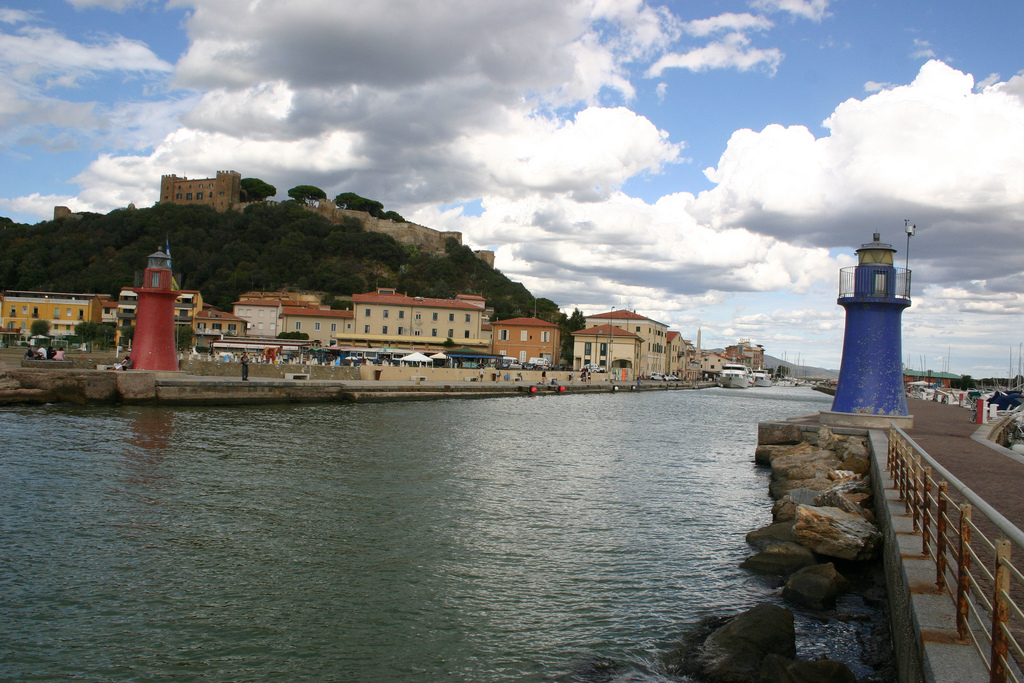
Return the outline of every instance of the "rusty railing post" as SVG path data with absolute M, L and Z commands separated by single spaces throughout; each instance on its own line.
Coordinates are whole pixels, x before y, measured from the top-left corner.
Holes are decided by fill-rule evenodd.
M 1009 596 L 1011 576 L 1008 566 L 1011 552 L 1011 542 L 1005 538 L 1001 538 L 996 545 L 995 573 L 993 603 L 992 626 L 992 641 L 990 679 L 990 683 L 1005 683 L 1007 676 L 1007 658 L 1009 646 L 1007 631 L 1010 613 L 1009 602 Z
M 936 585 L 939 590 L 943 590 L 946 585 L 946 572 L 947 560 L 946 556 L 947 548 L 947 527 L 946 523 L 948 482 L 942 481 L 938 483 L 937 504 L 936 535 Z
M 922 519 L 922 553 L 927 557 L 929 553 L 931 541 L 931 524 L 930 503 L 931 481 L 932 471 L 931 467 L 924 467 L 922 471 L 921 503 Z
M 908 501 L 911 507 L 912 525 L 913 531 L 917 532 L 920 531 L 920 515 L 921 465 L 920 456 L 915 454 L 911 461 L 910 486 Z
M 968 640 L 969 628 L 968 620 L 969 616 L 968 600 L 969 590 L 970 552 L 971 532 L 969 524 L 971 517 L 971 506 L 963 503 L 960 508 L 957 598 L 956 602 L 958 639 L 964 642 Z

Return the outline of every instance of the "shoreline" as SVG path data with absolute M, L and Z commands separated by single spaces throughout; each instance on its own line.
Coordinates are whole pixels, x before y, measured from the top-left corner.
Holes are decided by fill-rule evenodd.
M 418 369 L 386 368 L 410 374 L 408 379 L 313 379 L 314 373 L 302 372 L 304 366 L 285 367 L 273 366 L 283 377 L 262 377 L 250 371 L 250 380 L 243 382 L 239 375 L 193 375 L 182 372 L 120 371 L 37 366 L 38 361 L 25 363 L 25 368 L 0 367 L 0 405 L 38 405 L 47 403 L 153 405 L 242 405 L 284 403 L 413 401 L 443 398 L 488 398 L 522 395 L 528 396 L 618 392 L 691 390 L 713 386 L 712 382 L 693 385 L 669 382 L 618 382 L 606 377 L 588 384 L 578 382 L 540 385 L 540 371 L 534 371 L 538 383 L 531 383 L 531 378 L 513 381 L 468 378 L 431 380 Z M 456 374 L 465 376 L 468 371 L 460 371 Z

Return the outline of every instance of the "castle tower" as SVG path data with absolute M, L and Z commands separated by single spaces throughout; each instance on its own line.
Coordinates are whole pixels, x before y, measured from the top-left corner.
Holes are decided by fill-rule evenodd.
M 134 289 L 138 296 L 135 330 L 132 345 L 131 360 L 134 369 L 177 371 L 178 367 L 175 339 L 174 308 L 178 293 L 173 284 L 170 256 L 162 251 L 158 251 L 148 257 L 148 265 L 143 276 L 143 286 Z
M 857 267 L 841 269 L 838 304 L 846 309 L 846 323 L 840 376 L 831 412 L 822 412 L 822 423 L 849 426 L 887 427 L 891 419 L 902 427 L 912 426 L 912 418 L 908 414 L 902 371 L 901 312 L 910 305 L 910 270 L 893 266 L 894 250 L 890 244 L 881 243 L 879 233 L 874 233 L 873 242 L 864 244 L 857 251 L 858 263 Z

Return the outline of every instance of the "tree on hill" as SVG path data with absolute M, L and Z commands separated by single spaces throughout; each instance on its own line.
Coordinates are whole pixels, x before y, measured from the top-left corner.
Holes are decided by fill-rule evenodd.
M 394 222 L 407 222 L 406 219 L 396 212 L 394 211 L 386 211 L 382 217 L 390 220 Z
M 585 329 L 586 325 L 586 320 L 584 314 L 577 307 L 569 317 L 562 313 L 559 323 L 561 330 L 561 343 L 560 352 L 563 362 L 572 363 L 574 354 L 574 339 L 572 335 L 573 332 Z
M 356 211 L 360 211 L 368 213 L 372 216 L 379 218 L 384 217 L 384 205 L 380 202 L 362 197 L 355 193 L 349 192 L 339 194 L 335 198 L 335 204 L 340 208 Z
M 255 178 L 245 178 L 241 180 L 241 188 L 243 195 L 243 201 L 262 201 L 277 194 L 277 188 L 261 179 Z
M 320 200 L 326 199 L 326 193 L 321 189 L 315 186 L 309 185 L 299 185 L 288 190 L 288 196 L 293 199 L 313 206 L 317 206 Z
M 86 213 L 77 221 L 46 221 L 33 225 L 15 224 L 0 231 L 0 290 L 62 291 L 103 293 L 116 297 L 123 287 L 133 285 L 136 272 L 145 268 L 147 257 L 168 240 L 173 250 L 175 271 L 184 275 L 183 287 L 202 291 L 204 301 L 227 311 L 240 294 L 251 289 L 274 290 L 287 286 L 324 292 L 327 298 L 351 299 L 352 294 L 371 291 L 377 287 L 394 287 L 413 296 L 449 298 L 458 293 L 483 295 L 499 319 L 532 315 L 535 299 L 521 283 L 514 282 L 452 238 L 444 254 L 431 253 L 397 241 L 387 234 L 363 231 L 355 219 L 336 225 L 293 202 L 271 203 L 261 202 L 248 205 L 244 211 L 217 212 L 207 206 L 190 206 L 167 203 L 132 211 L 117 209 L 105 215 Z M 538 314 L 555 305 L 544 299 L 537 299 Z

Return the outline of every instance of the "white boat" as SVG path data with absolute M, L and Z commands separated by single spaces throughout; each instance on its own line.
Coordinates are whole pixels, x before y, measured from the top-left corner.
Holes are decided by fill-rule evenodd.
M 719 383 L 722 388 L 746 388 L 750 387 L 752 383 L 752 379 L 750 371 L 745 365 L 724 363 L 719 374 Z
M 767 372 L 763 370 L 754 370 L 751 374 L 753 381 L 753 386 L 758 387 L 770 387 L 774 385 L 771 378 Z

